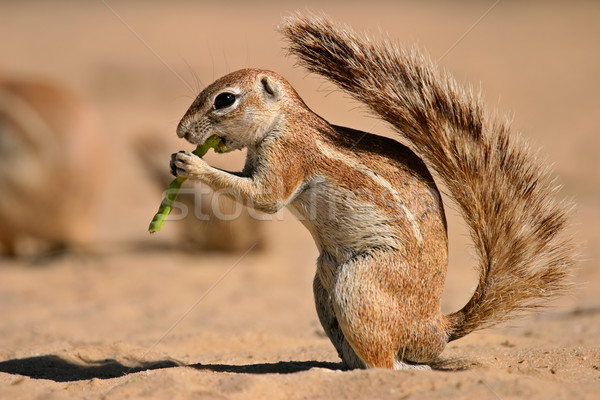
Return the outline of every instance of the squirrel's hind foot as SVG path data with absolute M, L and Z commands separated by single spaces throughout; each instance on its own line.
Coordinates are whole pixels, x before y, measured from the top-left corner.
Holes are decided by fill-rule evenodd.
M 432 369 L 430 365 L 426 364 L 419 364 L 409 363 L 399 360 L 394 360 L 393 366 L 395 371 L 396 370 L 430 370 Z

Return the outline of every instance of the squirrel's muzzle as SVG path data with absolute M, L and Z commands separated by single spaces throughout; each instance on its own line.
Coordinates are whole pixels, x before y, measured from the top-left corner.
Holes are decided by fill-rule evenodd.
M 183 138 L 189 142 L 196 145 L 204 143 L 208 138 L 211 134 L 210 123 L 205 120 L 190 120 L 183 118 L 177 127 L 176 134 L 177 132 L 178 137 Z

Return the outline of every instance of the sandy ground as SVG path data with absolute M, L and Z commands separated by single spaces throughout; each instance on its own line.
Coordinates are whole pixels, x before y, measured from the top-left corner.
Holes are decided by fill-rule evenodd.
M 44 259 L 0 260 L 0 398 L 207 398 L 212 399 L 305 398 L 438 398 L 443 399 L 600 398 L 600 228 L 600 144 L 597 114 L 600 109 L 600 53 L 598 49 L 600 5 L 593 2 L 500 2 L 487 13 L 494 2 L 389 2 L 339 3 L 231 2 L 207 6 L 199 2 L 92 2 L 0 2 L 0 73 L 7 75 L 47 77 L 74 89 L 90 100 L 103 124 L 108 158 L 105 183 L 98 213 L 96 255 L 70 255 Z M 319 326 L 312 299 L 312 277 L 317 253 L 307 232 L 286 212 L 280 220 L 264 223 L 268 244 L 265 249 L 232 254 L 188 253 L 179 250 L 172 227 L 151 238 L 144 230 L 161 197 L 131 154 L 131 142 L 139 132 L 157 132 L 169 139 L 174 150 L 190 147 L 175 138 L 174 127 L 198 90 L 220 75 L 248 65 L 272 69 L 286 76 L 313 109 L 333 122 L 385 134 L 386 127 L 356 111 L 357 105 L 331 90 L 330 86 L 294 66 L 294 61 L 285 57 L 281 38 L 275 29 L 280 17 L 297 8 L 320 10 L 361 30 L 381 31 L 408 44 L 417 43 L 457 77 L 481 87 L 491 107 L 514 114 L 514 126 L 539 147 L 554 164 L 565 195 L 577 203 L 573 230 L 582 247 L 580 268 L 574 273 L 578 287 L 545 312 L 471 335 L 448 346 L 438 367 L 428 372 L 340 371 L 339 359 Z M 443 310 L 455 311 L 468 299 L 475 283 L 472 256 L 462 223 L 449 209 L 451 257 Z M 209 157 L 212 164 L 239 165 L 240 157 Z

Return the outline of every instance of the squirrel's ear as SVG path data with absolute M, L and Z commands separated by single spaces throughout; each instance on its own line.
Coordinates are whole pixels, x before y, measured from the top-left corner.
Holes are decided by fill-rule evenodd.
M 271 99 L 275 99 L 279 98 L 280 91 L 279 88 L 276 83 L 270 77 L 266 76 L 261 76 L 260 81 L 261 85 L 265 93 L 265 96 Z

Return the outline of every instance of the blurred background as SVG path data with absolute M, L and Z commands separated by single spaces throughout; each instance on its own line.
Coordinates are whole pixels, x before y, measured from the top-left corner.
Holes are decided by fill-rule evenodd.
M 253 328 L 294 335 L 297 329 L 319 330 L 312 306 L 311 281 L 317 252 L 307 231 L 286 212 L 269 222 L 246 221 L 223 226 L 182 227 L 184 222 L 169 221 L 161 232 L 150 237 L 145 230 L 160 201 L 171 152 L 192 147 L 175 136 L 175 127 L 197 93 L 216 78 L 240 68 L 256 67 L 274 70 L 286 77 L 313 110 L 333 123 L 389 136 L 390 130 L 328 84 L 294 65 L 276 28 L 281 18 L 294 10 L 321 11 L 359 31 L 387 36 L 406 46 L 418 46 L 462 82 L 481 88 L 489 107 L 513 116 L 515 130 L 541 149 L 540 155 L 554 165 L 564 196 L 575 201 L 574 234 L 581 245 L 582 261 L 575 277 L 579 288 L 558 303 L 567 307 L 597 307 L 600 247 L 600 130 L 598 122 L 600 103 L 599 3 L 548 1 L 444 1 L 292 2 L 114 1 L 0 2 L 0 107 L 5 119 L 0 134 L 0 203 L 5 231 L 29 233 L 44 243 L 16 244 L 12 252 L 26 257 L 8 258 L 12 240 L 4 239 L 0 261 L 0 316 L 7 358 L 45 337 L 50 344 L 108 336 L 115 340 L 136 332 L 145 344 L 165 328 L 159 321 L 172 320 L 242 255 L 240 272 L 233 272 L 228 290 L 203 304 L 207 312 L 216 304 L 241 313 L 217 314 L 200 324 L 208 332 L 244 330 L 244 322 L 257 321 Z M 464 226 L 448 202 L 451 259 L 444 301 L 446 312 L 462 307 L 475 284 L 472 257 Z M 82 249 L 93 255 L 59 257 L 41 261 L 32 253 L 66 247 Z M 241 169 L 244 157 L 240 154 L 206 156 L 210 164 L 229 169 Z M 80 319 L 89 323 L 101 321 L 121 327 L 116 338 L 108 326 L 90 334 Z M 48 145 L 35 132 L 38 118 L 52 137 Z M 181 332 L 196 332 L 200 323 L 190 316 L 189 326 L 182 323 Z M 93 314 L 65 306 L 73 301 L 89 306 Z M 274 307 L 282 313 L 271 319 L 258 314 Z M 300 322 L 287 313 L 291 308 L 303 317 Z M 20 307 L 40 308 L 24 316 Z M 27 272 L 31 262 L 45 267 Z M 207 272 L 192 272 L 189 268 L 205 266 Z M 200 239 L 183 244 L 190 235 Z M 189 248 L 203 250 L 190 256 Z M 58 154 L 58 164 L 48 161 Z

